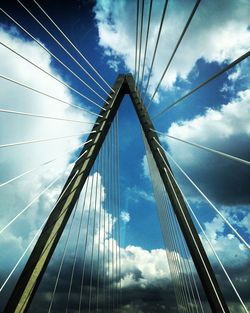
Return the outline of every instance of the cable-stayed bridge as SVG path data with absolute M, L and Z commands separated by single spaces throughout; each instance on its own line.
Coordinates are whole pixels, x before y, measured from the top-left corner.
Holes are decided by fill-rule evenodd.
M 104 77 L 67 36 L 66 34 L 48 14 L 40 3 L 32 1 L 42 16 L 36 16 L 24 1 L 16 0 L 23 10 L 42 28 L 51 39 L 83 73 L 79 75 L 57 54 L 51 51 L 36 38 L 31 29 L 27 29 L 2 7 L 0 12 L 33 42 L 79 82 L 83 88 L 79 90 L 50 72 L 40 64 L 30 59 L 29 54 L 18 51 L 6 41 L 0 42 L 3 49 L 7 49 L 9 53 L 40 71 L 82 99 L 88 106 L 76 105 L 55 95 L 27 84 L 12 77 L 0 74 L 1 80 L 26 91 L 43 97 L 48 101 L 52 100 L 88 115 L 92 116 L 92 120 L 83 120 L 9 109 L 1 108 L 0 112 L 7 115 L 89 125 L 90 130 L 78 134 L 5 143 L 0 145 L 1 149 L 51 142 L 78 137 L 82 139 L 81 144 L 69 149 L 57 156 L 20 173 L 0 183 L 0 188 L 7 188 L 27 176 L 37 175 L 40 170 L 46 171 L 46 167 L 66 155 L 72 155 L 71 162 L 22 208 L 15 215 L 10 214 L 0 229 L 2 237 L 20 221 L 25 225 L 24 215 L 50 191 L 54 188 L 59 181 L 64 183 L 58 197 L 46 213 L 46 217 L 33 234 L 12 268 L 1 282 L 0 291 L 3 295 L 14 276 L 16 280 L 1 308 L 5 312 L 37 312 L 34 302 L 53 266 L 53 285 L 43 304 L 40 300 L 41 312 L 126 312 L 124 301 L 124 281 L 126 264 L 123 258 L 121 216 L 123 197 L 121 169 L 121 143 L 123 139 L 119 134 L 120 107 L 127 94 L 130 98 L 130 103 L 136 114 L 145 149 L 165 252 L 164 260 L 168 265 L 175 298 L 175 312 L 231 312 L 224 290 L 209 256 L 212 252 L 242 312 L 248 312 L 248 307 L 216 250 L 203 225 L 181 187 L 172 167 L 177 169 L 227 228 L 231 236 L 239 241 L 243 251 L 249 253 L 249 243 L 227 215 L 209 199 L 203 190 L 188 174 L 167 150 L 161 140 L 161 136 L 166 135 L 154 126 L 155 121 L 167 115 L 168 111 L 249 57 L 250 52 L 247 51 L 196 86 L 160 110 L 157 114 L 151 116 L 150 108 L 165 78 L 193 18 L 202 3 L 196 0 L 181 34 L 153 93 L 149 95 L 149 87 L 154 65 L 157 60 L 157 51 L 168 6 L 168 1 L 164 2 L 159 22 L 159 26 L 149 69 L 146 68 L 147 49 L 149 40 L 150 22 L 154 4 L 152 0 L 149 1 L 149 11 L 145 12 L 146 1 L 136 1 L 136 8 L 134 74 L 119 74 L 114 84 L 108 83 Z M 228 153 L 168 134 L 170 139 L 217 156 L 223 161 L 228 160 L 249 168 L 249 161 Z M 61 37 L 51 32 L 40 19 L 45 17 Z M 56 263 L 52 257 L 58 252 L 59 258 Z M 127 154 L 133 154 L 134 147 L 132 145 Z M 68 44 L 62 44 L 61 36 Z M 96 111 L 92 111 L 92 106 L 97 107 Z M 171 311 L 166 305 L 165 312 Z M 64 272 L 67 264 L 67 276 Z M 15 277 L 17 270 L 21 274 Z

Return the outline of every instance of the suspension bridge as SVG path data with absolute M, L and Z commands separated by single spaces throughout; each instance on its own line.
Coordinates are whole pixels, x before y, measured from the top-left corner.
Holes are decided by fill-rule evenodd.
M 24 54 L 4 40 L 0 42 L 2 48 L 22 62 L 27 63 L 84 101 L 83 105 L 74 104 L 51 93 L 27 84 L 13 77 L 0 73 L 1 82 L 33 94 L 69 107 L 91 117 L 88 121 L 84 120 L 16 110 L 0 107 L 0 113 L 25 119 L 31 118 L 80 124 L 91 129 L 77 134 L 4 143 L 0 145 L 1 150 L 15 147 L 80 138 L 81 143 L 53 158 L 17 174 L 0 183 L 0 189 L 7 188 L 27 176 L 36 175 L 60 159 L 72 155 L 68 164 L 22 208 L 20 207 L 15 215 L 10 212 L 5 223 L 1 223 L 0 232 L 1 238 L 20 221 L 25 225 L 24 215 L 32 211 L 32 207 L 37 203 L 60 182 L 62 187 L 56 200 L 46 213 L 46 217 L 35 230 L 23 251 L 17 256 L 15 263 L 8 273 L 1 270 L 5 275 L 0 282 L 1 310 L 5 313 L 37 312 L 39 308 L 34 308 L 34 300 L 50 273 L 52 263 L 57 265 L 53 278 L 53 285 L 43 302 L 39 302 L 41 312 L 128 312 L 124 303 L 124 269 L 126 265 L 123 260 L 121 216 L 123 193 L 120 164 L 121 160 L 120 144 L 122 140 L 119 128 L 119 108 L 128 94 L 130 105 L 136 114 L 144 145 L 152 184 L 162 238 L 165 250 L 165 261 L 168 266 L 175 297 L 175 307 L 173 312 L 208 312 L 221 313 L 234 312 L 225 296 L 225 291 L 220 281 L 207 250 L 210 249 L 218 264 L 238 304 L 239 312 L 249 312 L 249 308 L 216 250 L 214 244 L 181 187 L 173 167 L 177 169 L 194 188 L 202 199 L 228 229 L 229 233 L 238 240 L 244 253 L 249 253 L 250 246 L 245 237 L 228 216 L 212 202 L 203 190 L 188 174 L 174 158 L 161 141 L 161 136 L 166 135 L 153 125 L 183 101 L 249 57 L 250 51 L 245 52 L 168 105 L 164 106 L 153 116 L 150 110 L 186 33 L 202 2 L 196 0 L 185 25 L 154 91 L 149 94 L 149 88 L 154 66 L 157 61 L 157 52 L 169 2 L 165 0 L 158 24 L 158 32 L 155 41 L 149 69 L 146 65 L 151 21 L 155 1 L 136 0 L 136 23 L 134 29 L 134 73 L 118 74 L 114 84 L 107 82 L 102 73 L 84 55 L 49 14 L 39 1 L 33 0 L 32 5 L 28 2 L 17 0 L 18 6 L 41 27 L 54 43 L 75 65 L 71 68 L 60 55 L 53 52 L 36 38 L 31 29 L 26 29 L 3 5 L 0 9 L 0 14 L 7 19 L 38 47 L 81 84 L 82 89 L 73 86 L 31 59 L 28 52 Z M 199 150 L 218 156 L 222 162 L 226 159 L 248 169 L 250 164 L 248 160 L 207 146 L 167 134 L 169 139 L 191 147 L 194 151 Z M 57 32 L 50 31 L 42 21 L 44 17 Z M 65 264 L 68 264 L 67 279 L 62 278 Z M 60 261 L 52 261 L 57 250 Z M 35 6 L 40 15 L 35 15 L 32 10 Z M 82 75 L 76 73 L 75 66 L 81 70 Z M 63 38 L 67 45 L 63 44 L 59 38 Z M 131 147 L 127 154 L 134 153 Z M 165 312 L 170 312 L 170 308 L 165 307 Z M 6 253 L 1 248 L 1 254 Z

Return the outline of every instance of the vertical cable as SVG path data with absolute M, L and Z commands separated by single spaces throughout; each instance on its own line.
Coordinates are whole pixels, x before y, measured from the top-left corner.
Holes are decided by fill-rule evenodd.
M 83 262 L 81 275 L 80 294 L 78 310 L 79 313 L 81 312 L 82 303 L 83 291 L 83 287 L 85 275 L 86 259 L 86 255 L 88 239 L 89 232 L 90 216 L 92 200 L 93 190 L 93 184 L 94 178 L 92 173 L 92 178 L 91 184 L 90 195 L 88 211 L 86 234 L 84 245 L 84 249 Z
M 91 258 L 91 266 L 90 279 L 90 283 L 89 288 L 90 288 L 89 292 L 89 296 L 88 311 L 90 313 L 91 311 L 92 292 L 93 288 L 93 276 L 94 258 L 94 250 L 95 242 L 96 220 L 97 204 L 98 186 L 98 180 L 99 162 L 99 155 L 98 153 L 96 164 L 96 169 L 95 176 L 96 174 L 95 184 L 96 184 L 95 188 L 94 207 L 94 215 L 93 222 L 92 239 Z M 94 176 L 93 179 L 94 181 Z
M 103 296 L 102 310 L 105 311 L 105 304 L 106 294 L 105 290 L 106 276 L 106 202 L 107 198 L 106 179 L 106 169 L 107 165 L 106 154 L 106 139 L 103 145 L 103 156 L 104 154 L 103 162 L 103 185 L 105 189 L 104 197 L 103 212 L 103 220 L 104 224 L 103 235 L 103 270 L 103 274 L 102 281 L 103 279 L 102 286 L 102 298 Z
M 98 231 L 98 246 L 97 265 L 97 279 L 96 298 L 96 312 L 98 312 L 99 308 L 99 299 L 100 279 L 100 269 L 102 264 L 101 263 L 100 253 L 101 251 L 101 237 L 102 217 L 102 187 L 103 159 L 103 149 L 102 147 L 99 153 L 100 157 L 100 166 L 99 171 L 100 179 L 99 190 L 99 219 L 98 226 L 99 224 Z
M 86 202 L 88 187 L 89 181 L 89 177 L 87 177 L 86 183 L 84 187 L 85 187 L 84 194 L 84 198 L 82 207 L 81 214 L 78 231 L 77 235 L 77 239 L 75 247 L 74 257 L 73 264 L 71 272 L 69 288 L 68 291 L 66 308 L 65 313 L 68 313 L 69 303 L 71 294 L 73 279 L 75 271 L 75 267 L 77 258 L 77 255 L 79 244 L 80 235 L 83 222 L 83 216 Z
M 149 9 L 148 20 L 147 29 L 146 34 L 145 45 L 143 61 L 142 71 L 142 75 L 140 84 L 139 89 L 141 93 L 141 91 L 143 86 L 143 82 L 144 76 L 145 66 L 147 51 L 148 41 L 150 25 L 151 19 L 152 9 L 152 5 L 153 1 L 151 0 L 150 1 Z
M 145 90 L 144 88 L 144 93 L 143 102 L 145 102 L 145 98 L 147 93 L 147 88 L 148 90 L 149 83 L 151 76 L 154 63 L 157 50 L 161 33 L 164 20 L 167 7 L 168 1 L 169 0 L 166 0 L 164 6 L 161 19 L 160 26 L 158 32 L 156 43 L 150 68 L 146 85 Z
M 140 35 L 139 52 L 138 66 L 137 79 L 137 85 L 139 85 L 140 79 L 140 71 L 141 55 L 142 38 L 143 31 L 143 27 L 144 13 L 144 0 L 142 0 L 141 9 L 141 20 L 140 31 Z
M 119 247 L 118 254 L 118 273 L 119 281 L 118 279 L 119 285 L 118 304 L 120 308 L 120 312 L 121 311 L 122 303 L 122 295 L 121 276 L 121 232 L 120 221 L 121 205 L 120 186 L 120 160 L 119 141 L 119 113 L 117 112 L 117 157 L 117 174 L 118 182 L 117 180 L 118 196 L 118 243 Z
M 139 20 L 139 0 L 137 0 L 136 16 L 136 38 L 135 53 L 135 64 L 134 77 L 136 83 L 137 73 L 137 52 L 138 40 L 138 36 Z
M 66 252 L 68 245 L 71 232 L 73 223 L 75 216 L 76 211 L 77 211 L 79 199 L 78 199 L 74 209 L 73 215 L 71 219 L 70 225 L 67 236 L 62 254 L 60 263 L 57 275 L 55 282 L 49 307 L 48 312 L 49 313 L 51 312 L 52 306 L 54 301 L 55 295 L 59 280 L 62 268 L 66 254 Z

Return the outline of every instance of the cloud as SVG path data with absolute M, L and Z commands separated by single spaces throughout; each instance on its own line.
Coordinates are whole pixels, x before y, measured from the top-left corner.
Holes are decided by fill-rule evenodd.
M 121 212 L 121 219 L 125 224 L 129 222 L 130 220 L 130 214 L 128 212 L 122 211 Z
M 250 41 L 249 20 L 248 13 L 250 9 L 250 4 L 245 1 L 228 1 L 224 0 L 219 2 L 215 1 L 206 1 L 201 3 L 196 13 L 184 38 L 165 79 L 162 84 L 162 91 L 171 88 L 176 83 L 177 79 L 187 80 L 189 75 L 195 67 L 196 61 L 202 58 L 208 63 L 215 62 L 221 63 L 231 61 L 237 58 L 248 50 L 248 42 Z M 134 72 L 135 43 L 136 15 L 136 2 L 118 1 L 117 2 L 102 0 L 98 0 L 94 10 L 97 25 L 99 33 L 99 45 L 104 48 L 104 53 L 115 60 L 119 57 L 123 61 L 125 68 L 129 71 Z M 193 6 L 193 2 L 172 1 L 174 2 L 169 2 L 161 36 L 149 90 L 153 91 L 161 76 L 163 71 L 190 14 Z M 149 36 L 148 51 L 146 61 L 146 73 L 150 65 L 154 49 L 163 7 L 163 2 L 159 1 L 153 3 L 153 10 Z M 145 3 L 144 33 L 146 35 L 147 20 L 149 4 Z M 142 47 L 142 51 L 144 51 L 145 39 L 144 34 Z
M 57 177 L 61 179 L 52 187 L 0 236 L 1 247 L 7 252 L 1 257 L 1 265 L 7 270 L 12 267 L 27 246 L 53 206 L 69 173 L 71 160 L 75 152 L 75 147 L 85 140 L 86 136 L 76 136 L 90 130 L 91 126 L 87 124 L 73 123 L 1 113 L 0 117 L 1 133 L 0 144 L 71 135 L 77 135 L 69 139 L 11 147 L 0 149 L 0 161 L 1 183 L 56 157 L 61 156 L 58 160 L 33 172 L 14 182 L 0 188 L 1 203 L 0 208 L 0 228 L 4 226 L 14 217 L 37 195 Z M 20 111 L 88 122 L 93 122 L 93 117 L 86 112 L 68 106 L 1 79 L 0 108 Z M 1 45 L 0 50 L 0 59 L 5 61 L 0 63 L 0 73 L 4 75 L 76 105 L 87 107 L 84 102 L 81 102 L 70 93 L 68 89 L 17 56 Z M 0 40 L 4 43 L 25 56 L 59 79 L 64 80 L 53 66 L 51 59 L 37 44 L 22 37 L 16 28 L 0 26 Z M 72 153 L 64 153 L 72 149 Z
M 149 169 L 148 164 L 147 157 L 145 154 L 142 160 L 141 165 L 143 170 L 143 174 L 145 177 L 146 178 L 150 178 Z
M 168 134 L 173 136 L 233 155 L 246 160 L 250 160 L 250 151 L 249 147 L 250 129 L 249 125 L 250 113 L 250 89 L 239 92 L 230 102 L 221 106 L 217 109 L 207 109 L 204 115 L 198 115 L 190 120 L 184 120 L 173 123 L 168 130 Z M 161 140 L 168 144 L 169 150 L 174 158 L 206 194 L 215 201 L 226 205 L 245 204 L 250 202 L 248 187 L 250 182 L 249 177 L 249 170 L 248 166 L 224 158 L 177 141 L 162 135 Z

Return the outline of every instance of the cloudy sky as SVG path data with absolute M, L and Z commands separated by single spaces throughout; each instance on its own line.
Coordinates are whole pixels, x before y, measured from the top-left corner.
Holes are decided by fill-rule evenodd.
M 0 75 L 13 79 L 64 101 L 60 102 L 26 89 L 1 78 L 0 109 L 31 113 L 75 121 L 65 121 L 18 115 L 0 112 L 0 229 L 7 224 L 40 193 L 47 187 L 46 192 L 0 235 L 0 285 L 4 283 L 10 272 L 35 235 L 53 206 L 84 140 L 91 128 L 99 108 L 85 98 L 81 94 L 102 106 L 108 88 L 75 51 L 42 13 L 33 1 L 22 1 L 25 5 L 96 79 L 103 89 L 98 86 L 55 42 L 32 18 L 18 2 L 6 0 L 1 2 L 1 8 L 31 33 L 40 45 L 16 25 L 4 12 L 0 10 Z M 79 300 L 79 284 L 75 278 L 81 276 L 84 244 L 87 232 L 87 220 L 104 216 L 110 227 L 99 222 L 103 236 L 109 238 L 106 243 L 108 252 L 111 247 L 121 248 L 121 276 L 109 281 L 112 291 L 121 283 L 122 289 L 121 311 L 125 313 L 132 312 L 177 312 L 176 302 L 155 202 L 143 140 L 137 118 L 129 98 L 125 96 L 119 112 L 121 211 L 120 217 L 121 243 L 112 235 L 118 224 L 117 219 L 108 206 L 109 193 L 104 169 L 100 165 L 104 150 L 91 173 L 85 206 L 90 209 L 81 214 L 85 191 L 81 195 L 70 235 L 70 240 L 57 288 L 53 311 L 60 313 L 65 306 L 79 226 L 82 240 L 78 250 L 69 311 L 75 313 Z M 250 226 L 249 195 L 250 173 L 249 166 L 171 139 L 169 135 L 227 153 L 250 162 L 250 80 L 249 75 L 250 63 L 247 59 L 174 107 L 161 117 L 153 119 L 156 129 L 161 132 L 160 139 L 164 147 L 248 243 L 250 239 Z M 230 0 L 216 1 L 203 0 L 200 4 L 149 110 L 151 118 L 197 85 L 249 50 L 250 34 L 250 2 L 245 0 L 237 1 Z M 44 0 L 38 2 L 107 81 L 112 85 L 119 73 L 134 72 L 135 53 L 136 1 L 87 0 L 53 1 Z M 222 261 L 245 304 L 250 308 L 250 300 L 247 291 L 249 287 L 249 251 L 178 169 L 174 163 L 170 162 L 180 186 Z M 195 1 L 169 0 L 147 94 L 145 100 L 147 104 L 158 83 L 194 5 Z M 29 312 L 48 312 L 60 262 L 70 225 L 70 221 L 57 248 Z M 236 312 L 245 312 L 227 280 L 203 235 L 197 227 L 231 311 Z M 153 1 L 144 83 L 147 79 L 165 1 Z M 0 293 L 0 311 L 2 310 L 27 259 L 28 252 Z M 72 136 L 53 141 L 1 148 L 4 144 L 66 136 Z M 142 56 L 144 51 L 150 1 L 145 0 L 142 43 Z M 91 199 L 90 186 L 98 190 L 99 198 L 96 213 Z M 87 244 L 86 273 L 91 272 L 91 247 Z M 54 77 L 49 76 L 10 50 L 6 46 L 33 62 Z M 41 46 L 49 50 L 73 71 L 75 75 L 46 52 Z M 32 172 L 6 185 L 1 185 L 16 176 L 35 168 Z M 94 93 L 79 80 L 76 75 L 98 92 L 99 96 Z M 98 239 L 98 232 L 89 235 L 88 243 Z M 207 309 L 206 299 L 201 291 L 201 300 Z M 87 309 L 87 297 L 84 292 L 83 302 Z M 89 277 L 85 277 L 85 289 L 89 292 L 87 284 Z M 168 246 L 167 251 L 171 259 L 172 247 Z M 39 165 L 56 158 L 56 160 L 44 166 Z M 194 274 L 199 288 L 201 288 L 194 269 Z M 99 303 L 106 303 L 102 294 Z M 73 87 L 79 93 L 69 89 L 66 85 Z M 92 277 L 96 283 L 96 270 Z M 98 257 L 103 256 L 103 246 Z M 96 253 L 93 263 L 96 267 Z

